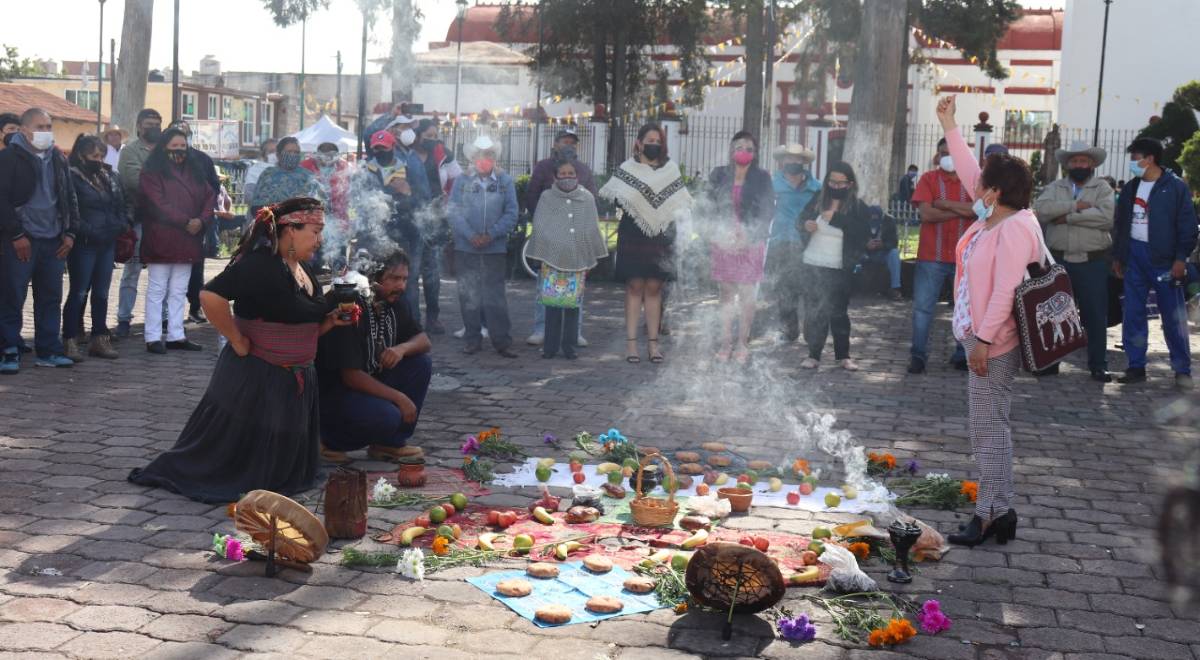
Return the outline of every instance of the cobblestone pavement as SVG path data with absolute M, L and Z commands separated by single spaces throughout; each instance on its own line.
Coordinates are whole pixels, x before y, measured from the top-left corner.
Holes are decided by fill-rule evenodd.
M 90 360 L 70 370 L 26 369 L 0 384 L 0 657 L 179 657 L 633 658 L 748 656 L 821 658 L 900 657 L 837 641 L 827 618 L 815 613 L 819 640 L 799 647 L 775 640 L 765 620 L 740 618 L 733 641 L 721 642 L 715 617 L 658 611 L 599 624 L 538 630 L 461 580 L 479 569 L 442 572 L 416 584 L 389 573 L 341 568 L 336 546 L 308 576 L 286 570 L 280 579 L 261 578 L 262 565 L 218 563 L 207 551 L 213 532 L 233 530 L 222 508 L 126 483 L 126 473 L 171 445 L 208 382 L 216 340 L 211 328 L 190 329 L 206 352 L 147 356 L 139 340 L 124 343 L 119 361 Z M 1163 345 L 1155 338 L 1150 383 L 1135 389 L 1093 384 L 1077 362 L 1052 379 L 1017 378 L 1013 409 L 1020 540 L 952 551 L 941 563 L 926 564 L 904 593 L 938 598 L 956 625 L 938 637 L 919 636 L 896 652 L 924 658 L 1200 658 L 1200 609 L 1171 603 L 1151 532 L 1164 484 L 1180 475 L 1186 453 L 1200 438 L 1193 423 L 1161 423 L 1172 401 Z M 720 437 L 752 457 L 781 457 L 792 443 L 783 404 L 830 412 L 866 447 L 920 460 L 923 469 L 968 475 L 972 464 L 966 435 L 964 374 L 948 369 L 948 310 L 940 310 L 929 374 L 906 376 L 909 305 L 859 298 L 853 310 L 855 355 L 865 369 L 855 374 L 832 368 L 829 356 L 818 372 L 800 372 L 801 349 L 760 341 L 751 368 L 715 368 L 701 357 L 710 353 L 693 320 L 712 313 L 712 304 L 675 295 L 666 366 L 624 363 L 619 290 L 597 284 L 588 305 L 584 331 L 592 344 L 577 362 L 547 361 L 520 342 L 518 361 L 487 352 L 465 358 L 460 340 L 435 336 L 435 369 L 461 386 L 433 394 L 422 414 L 419 441 L 436 460 L 457 464 L 460 436 L 493 424 L 532 447 L 549 431 L 561 436 L 618 425 L 630 438 L 670 450 Z M 818 522 L 809 514 L 762 507 L 732 526 L 808 531 Z M 518 343 L 530 329 L 531 287 L 526 282 L 509 287 Z M 947 532 L 966 514 L 916 510 L 912 512 Z M 444 320 L 452 329 L 459 324 L 452 282 L 443 287 Z M 371 524 L 379 530 L 416 512 L 374 509 Z M 529 494 L 500 493 L 484 502 L 520 506 Z M 889 587 L 877 560 L 868 571 Z

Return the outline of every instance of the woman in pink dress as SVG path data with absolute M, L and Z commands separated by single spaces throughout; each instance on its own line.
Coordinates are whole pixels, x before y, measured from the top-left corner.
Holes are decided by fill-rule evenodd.
M 714 224 L 710 240 L 711 276 L 720 286 L 721 345 L 716 355 L 717 362 L 726 362 L 732 357 L 741 365 L 749 359 L 748 341 L 755 312 L 757 286 L 763 279 L 767 237 L 775 209 L 775 197 L 770 175 L 757 164 L 758 142 L 749 132 L 741 131 L 734 135 L 730 147 L 730 164 L 715 168 L 709 176 L 708 197 L 714 208 Z M 737 348 L 733 347 L 733 325 L 736 317 L 738 321 Z

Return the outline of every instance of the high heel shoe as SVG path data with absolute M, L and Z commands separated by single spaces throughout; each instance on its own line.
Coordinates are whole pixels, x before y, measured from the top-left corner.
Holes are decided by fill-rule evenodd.
M 1016 537 L 1017 516 L 1014 509 L 1009 509 L 1005 514 L 992 520 L 985 528 L 982 519 L 978 516 L 973 516 L 971 520 L 960 533 L 948 535 L 947 540 L 952 544 L 973 547 L 984 542 L 990 537 L 995 536 L 998 544 L 1003 545 Z

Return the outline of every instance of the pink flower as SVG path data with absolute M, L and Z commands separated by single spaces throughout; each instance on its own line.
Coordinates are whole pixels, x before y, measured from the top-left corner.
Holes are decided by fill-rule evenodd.
M 922 606 L 922 610 L 918 616 L 922 631 L 930 635 L 935 635 L 941 632 L 949 629 L 952 625 L 952 620 L 943 613 L 940 609 L 940 604 L 937 600 L 929 599 Z
M 479 450 L 480 446 L 479 442 L 475 436 L 469 436 L 462 446 L 460 451 L 464 455 L 468 455 L 476 453 Z
M 237 539 L 229 538 L 226 542 L 225 552 L 226 558 L 231 561 L 241 561 L 245 560 L 245 556 L 243 546 Z

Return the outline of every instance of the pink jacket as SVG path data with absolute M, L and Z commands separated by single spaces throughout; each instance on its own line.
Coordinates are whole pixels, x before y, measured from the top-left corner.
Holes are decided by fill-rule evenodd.
M 968 287 L 973 333 L 976 337 L 991 344 L 990 354 L 997 357 L 1017 348 L 1018 341 L 1014 311 L 1015 288 L 1023 281 L 1028 263 L 1040 262 L 1043 257 L 1041 229 L 1032 210 L 1023 209 L 1002 221 L 977 242 L 970 258 Z M 959 132 L 955 130 L 947 134 L 948 147 L 964 189 L 972 198 L 981 172 L 977 159 Z M 984 223 L 976 221 L 964 233 L 956 247 L 955 293 L 963 273 L 962 257 L 965 247 L 976 233 L 984 228 Z

